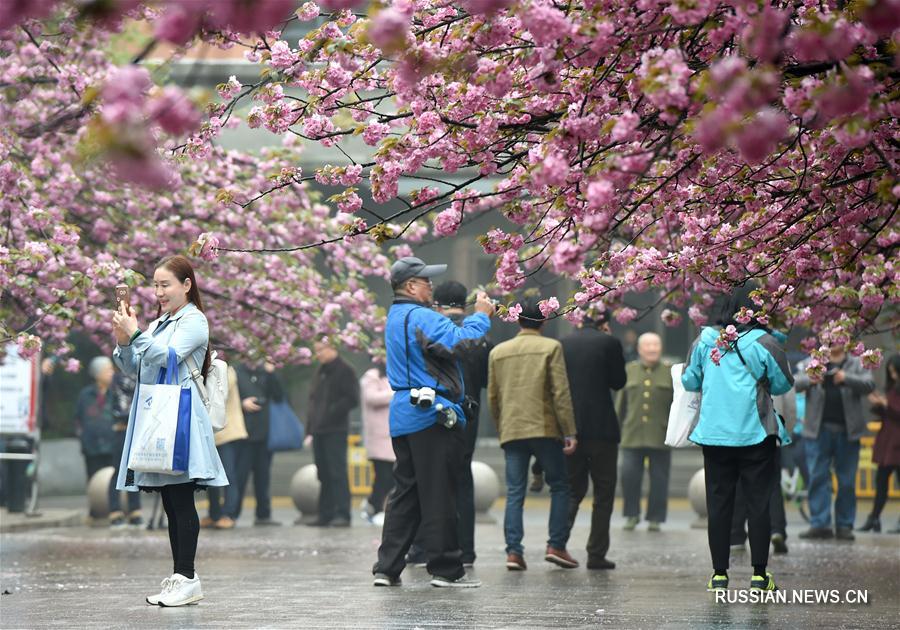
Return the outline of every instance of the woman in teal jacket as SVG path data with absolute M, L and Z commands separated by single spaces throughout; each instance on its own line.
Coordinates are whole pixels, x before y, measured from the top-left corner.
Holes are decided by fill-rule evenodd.
M 691 348 L 682 376 L 682 383 L 687 391 L 702 392 L 699 420 L 688 438 L 703 448 L 708 519 L 708 536 L 714 571 L 707 590 L 726 589 L 728 585 L 730 534 L 737 484 L 741 484 L 748 503 L 748 531 L 753 569 L 751 589 L 776 590 L 775 581 L 767 570 L 770 536 L 769 497 L 778 478 L 776 454 L 777 440 L 788 443 L 789 438 L 773 407 L 772 396 L 785 393 L 793 387 L 793 379 L 786 356 L 779 340 L 765 328 L 756 323 L 740 324 L 733 319 L 743 306 L 752 311 L 756 308 L 748 296 L 753 287 L 746 286 L 737 289 L 724 301 L 717 328 L 705 327 Z M 723 330 L 732 325 L 738 337 L 723 347 L 717 345 Z

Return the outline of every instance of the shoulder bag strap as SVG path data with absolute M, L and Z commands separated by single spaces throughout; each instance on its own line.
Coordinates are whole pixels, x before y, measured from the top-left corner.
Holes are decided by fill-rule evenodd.
M 747 371 L 758 383 L 760 379 L 755 376 L 747 363 L 744 358 L 741 352 L 737 340 L 733 345 L 733 346 L 740 360 Z
M 208 408 L 209 406 L 209 396 L 203 379 L 201 370 L 194 359 L 191 353 L 185 356 L 185 361 L 190 371 L 191 377 L 197 387 L 199 395 L 200 395 L 203 405 Z
M 185 355 L 184 361 L 188 367 L 190 375 L 196 386 L 202 402 L 208 410 L 210 402 L 207 390 L 202 376 L 202 372 L 193 357 L 192 352 Z M 180 318 L 174 322 L 173 333 L 180 320 Z

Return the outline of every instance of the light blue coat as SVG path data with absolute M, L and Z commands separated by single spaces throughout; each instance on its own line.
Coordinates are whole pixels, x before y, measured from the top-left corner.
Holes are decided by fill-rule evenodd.
M 117 346 L 113 355 L 114 361 L 123 372 L 134 375 L 140 373 L 132 404 L 116 487 L 120 490 L 138 491 L 139 487 L 158 487 L 195 481 L 198 485 L 215 486 L 228 486 L 228 481 L 215 446 L 211 422 L 190 374 L 185 358 L 189 353 L 198 366 L 202 366 L 209 338 L 209 329 L 206 317 L 194 304 L 188 303 L 173 316 L 167 314 L 153 322 L 129 346 Z M 182 388 L 189 387 L 192 392 L 189 460 L 188 471 L 179 475 L 134 472 L 134 485 L 125 486 L 132 440 L 132 434 L 141 384 L 155 384 L 161 367 L 166 367 L 169 347 L 174 349 L 178 362 L 178 376 Z
M 687 391 L 702 392 L 699 419 L 688 440 L 700 445 L 738 447 L 758 444 L 771 435 L 777 436 L 783 444 L 790 444 L 790 438 L 776 418 L 772 397 L 788 392 L 793 387 L 793 377 L 782 346 L 773 335 L 759 329 L 741 332 L 737 344 L 746 363 L 746 368 L 735 350 L 724 352 L 719 365 L 713 364 L 710 355 L 719 336 L 719 329 L 706 327 L 692 345 L 682 376 L 682 383 Z

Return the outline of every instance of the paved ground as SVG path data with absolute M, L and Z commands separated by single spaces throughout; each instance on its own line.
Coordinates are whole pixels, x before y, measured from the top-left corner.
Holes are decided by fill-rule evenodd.
M 242 525 L 232 532 L 202 532 L 197 564 L 207 598 L 200 605 L 177 609 L 150 608 L 142 600 L 171 569 L 165 535 L 155 531 L 110 531 L 88 525 L 0 535 L 0 592 L 0 625 L 4 628 L 489 628 L 613 627 L 618 628 L 773 628 L 830 627 L 877 628 L 900 627 L 900 535 L 859 535 L 856 543 L 808 543 L 797 540 L 800 518 L 791 512 L 790 554 L 772 559 L 771 566 L 780 584 L 793 598 L 793 589 L 828 589 L 868 591 L 868 604 L 719 603 L 703 588 L 710 566 L 704 531 L 689 529 L 692 517 L 685 501 L 673 501 L 671 519 L 661 534 L 623 532 L 617 505 L 610 556 L 620 567 L 610 573 L 560 569 L 541 561 L 548 506 L 546 498 L 529 499 L 526 516 L 527 573 L 508 573 L 503 566 L 503 540 L 500 525 L 478 524 L 476 575 L 485 582 L 481 589 L 457 591 L 429 587 L 424 569 L 406 569 L 402 589 L 373 589 L 369 573 L 381 531 L 358 521 L 349 530 L 325 530 L 292 526 L 260 529 Z M 583 561 L 589 521 L 583 509 L 573 533 L 569 548 Z M 747 554 L 732 563 L 733 595 L 750 580 Z M 275 517 L 289 524 L 296 514 L 283 499 L 276 502 Z M 892 525 L 898 508 L 891 504 L 885 518 Z

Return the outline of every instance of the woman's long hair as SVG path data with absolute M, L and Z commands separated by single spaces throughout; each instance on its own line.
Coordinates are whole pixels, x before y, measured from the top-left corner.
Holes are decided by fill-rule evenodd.
M 900 374 L 900 354 L 895 354 L 890 357 L 885 366 L 886 376 L 886 389 L 889 393 L 893 389 L 898 387 L 900 384 L 891 374 L 891 368 L 893 368 L 895 373 Z
M 164 258 L 155 268 L 163 268 L 171 272 L 180 282 L 184 283 L 187 279 L 191 279 L 191 287 L 187 295 L 188 301 L 192 303 L 202 312 L 203 308 L 200 292 L 193 268 L 189 260 L 185 257 L 181 255 L 175 255 Z M 211 354 L 208 342 L 201 373 L 205 383 L 211 362 Z M 158 305 L 157 314 L 157 318 L 161 316 L 161 306 Z

